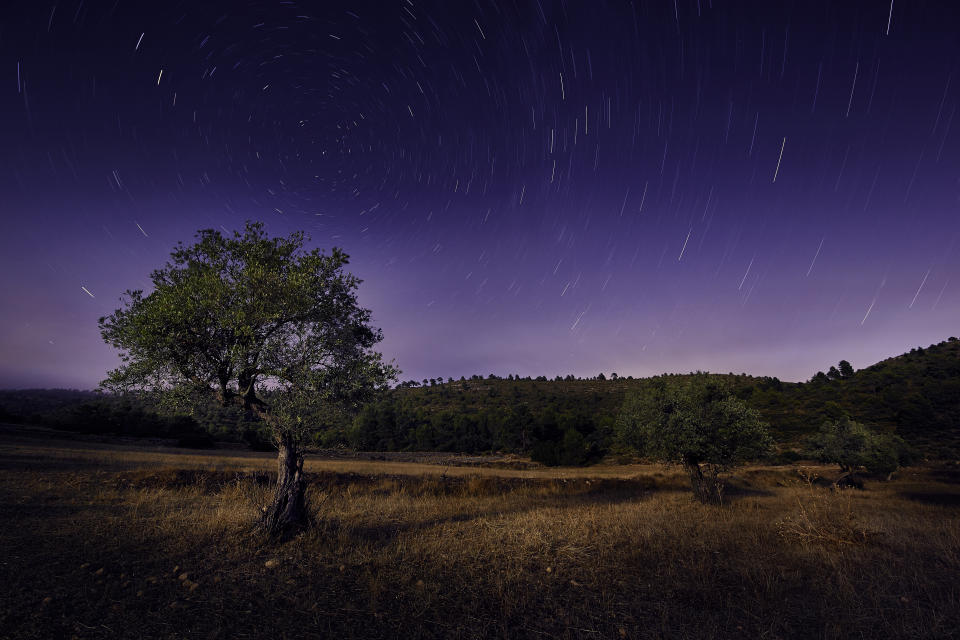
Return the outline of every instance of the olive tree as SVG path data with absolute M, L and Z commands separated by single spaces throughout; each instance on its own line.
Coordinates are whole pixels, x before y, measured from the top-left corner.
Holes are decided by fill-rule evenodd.
M 719 474 L 733 466 L 761 456 L 768 450 L 771 442 L 766 426 L 755 411 L 734 395 L 728 384 L 719 377 L 706 374 L 697 374 L 692 376 L 670 379 L 655 379 L 652 386 L 627 397 L 617 423 L 617 435 L 622 443 L 655 460 L 682 465 L 688 473 L 694 494 L 701 502 L 718 504 L 722 502 L 724 486 Z
M 252 413 L 270 427 L 278 452 L 278 477 L 272 502 L 265 510 L 259 526 L 270 535 L 284 534 L 307 523 L 303 466 L 305 444 L 317 424 L 311 417 L 322 411 L 353 410 L 396 377 L 398 371 L 371 348 L 383 338 L 380 331 L 370 326 L 370 311 L 359 306 L 356 293 L 360 280 L 343 270 L 349 256 L 335 247 L 328 255 L 317 249 L 305 250 L 306 235 L 298 231 L 287 237 L 268 237 L 261 223 L 247 223 L 244 231 L 225 236 L 215 230 L 200 230 L 193 245 L 178 244 L 166 265 L 151 274 L 153 291 L 130 290 L 121 298 L 122 307 L 99 321 L 102 338 L 120 351 L 121 365 L 100 384 L 110 391 L 149 390 L 186 397 L 213 396 L 223 405 L 235 404 Z
M 839 419 L 822 423 L 819 431 L 808 438 L 806 454 L 820 462 L 838 464 L 845 476 L 863 468 L 869 473 L 883 475 L 889 479 L 901 466 L 906 466 L 912 462 L 913 452 L 903 439 L 894 434 L 875 431 L 858 422 L 852 420 L 843 414 Z

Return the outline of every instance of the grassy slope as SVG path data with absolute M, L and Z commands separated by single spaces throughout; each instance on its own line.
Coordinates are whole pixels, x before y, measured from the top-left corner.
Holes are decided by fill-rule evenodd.
M 862 492 L 832 492 L 809 487 L 789 468 L 755 468 L 741 473 L 740 492 L 721 510 L 692 502 L 680 476 L 665 468 L 610 469 L 608 479 L 558 479 L 567 469 L 524 478 L 521 472 L 474 470 L 464 478 L 410 466 L 364 467 L 361 473 L 312 473 L 309 497 L 318 524 L 309 533 L 281 545 L 266 545 L 248 535 L 249 525 L 271 489 L 254 472 L 269 465 L 269 458 L 250 454 L 229 459 L 97 445 L 51 450 L 50 442 L 0 440 L 0 520 L 17 525 L 0 527 L 0 581 L 0 636 L 13 638 L 100 637 L 233 638 L 271 637 L 582 638 L 610 637 L 949 638 L 960 630 L 960 610 L 953 578 L 960 573 L 960 490 L 955 469 L 915 471 Z

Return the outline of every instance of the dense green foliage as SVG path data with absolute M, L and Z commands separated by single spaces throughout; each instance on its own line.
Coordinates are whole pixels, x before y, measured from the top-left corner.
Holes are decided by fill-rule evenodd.
M 588 460 L 617 448 L 612 427 L 628 394 L 644 394 L 664 381 L 679 380 L 696 374 L 659 376 L 637 379 L 613 375 L 582 380 L 574 377 L 536 378 L 477 376 L 459 381 L 436 379 L 404 382 L 376 406 L 366 418 L 343 430 L 340 440 L 351 445 L 384 450 L 417 449 L 431 443 L 435 449 L 469 451 L 501 450 L 531 453 L 546 452 L 545 461 L 558 457 L 548 453 L 559 449 L 571 425 L 586 438 L 589 449 Z M 881 433 L 896 433 L 927 457 L 944 458 L 960 457 L 960 342 L 953 338 L 936 345 L 917 349 L 855 372 L 847 360 L 837 362 L 835 379 L 820 372 L 804 383 L 784 382 L 776 378 L 731 374 L 721 375 L 736 396 L 759 413 L 786 458 L 795 457 L 805 441 L 823 422 L 847 415 Z M 462 422 L 477 422 L 479 429 L 465 431 Z M 555 420 L 562 422 L 560 430 L 548 427 Z M 509 433 L 525 434 L 525 439 L 509 438 Z M 426 441 L 416 435 L 426 432 L 433 434 Z
M 698 374 L 673 380 L 660 378 L 652 389 L 629 394 L 617 423 L 617 435 L 619 440 L 648 458 L 691 465 L 708 464 L 723 469 L 757 458 L 766 453 L 772 443 L 767 430 L 758 413 L 734 395 L 730 384 L 721 376 Z
M 160 397 L 182 399 L 185 406 L 194 406 L 215 397 L 222 405 L 236 404 L 258 416 L 275 434 L 295 444 L 321 425 L 303 418 L 321 410 L 328 414 L 356 406 L 372 392 L 392 379 L 396 371 L 371 348 L 382 339 L 380 332 L 369 325 L 370 311 L 357 305 L 356 291 L 360 280 L 343 270 L 349 258 L 336 247 L 328 256 L 319 250 L 306 251 L 304 233 L 296 232 L 287 237 L 268 237 L 262 223 L 248 223 L 243 231 L 228 237 L 213 229 L 201 230 L 194 245 L 178 244 L 166 266 L 151 273 L 152 291 L 127 290 L 120 309 L 98 321 L 103 339 L 120 351 L 122 365 L 110 373 L 102 386 L 114 392 L 147 392 Z
M 872 430 L 846 416 L 833 421 L 825 422 L 818 431 L 809 438 L 806 453 L 812 458 L 821 462 L 838 464 L 842 471 L 853 471 L 863 467 L 869 473 L 888 475 L 911 461 L 912 453 L 902 438 L 894 434 L 878 432 Z
M 694 494 L 703 502 L 722 503 L 723 487 L 719 474 L 735 465 L 758 458 L 768 451 L 772 443 L 765 424 L 760 419 L 758 413 L 734 395 L 730 384 L 724 377 L 705 374 L 698 374 L 682 378 L 660 380 L 651 388 L 629 394 L 617 422 L 617 437 L 625 445 L 650 459 L 683 465 L 689 474 Z
M 320 446 L 348 445 L 370 450 L 513 451 L 532 454 L 545 462 L 590 461 L 617 449 L 612 428 L 626 397 L 632 393 L 642 393 L 665 380 L 680 380 L 689 376 L 671 375 L 634 379 L 611 374 L 604 379 L 499 377 L 493 376 L 404 382 L 364 410 L 355 421 L 346 416 L 317 415 L 316 420 L 326 421 L 314 443 Z M 953 339 L 915 350 L 856 371 L 845 360 L 837 363 L 839 378 L 833 379 L 822 373 L 803 383 L 784 382 L 775 378 L 730 374 L 722 375 L 737 397 L 759 413 L 785 456 L 804 450 L 806 438 L 827 421 L 836 421 L 845 415 L 879 433 L 895 433 L 927 458 L 960 458 L 960 341 Z M 20 421 L 46 420 L 57 407 L 92 400 L 89 392 L 62 391 L 0 391 L 0 405 Z M 218 439 L 236 440 L 252 427 L 239 410 L 212 402 L 194 406 L 192 416 Z
M 582 464 L 603 455 L 609 441 L 611 420 L 600 422 L 586 410 L 569 410 L 559 413 L 552 408 L 534 413 L 526 403 L 479 408 L 463 404 L 456 410 L 448 408 L 439 409 L 419 404 L 420 394 L 399 393 L 365 408 L 345 433 L 347 443 L 356 448 L 367 450 L 426 450 L 476 453 L 495 450 L 530 453 L 534 459 L 549 465 L 566 464 Z

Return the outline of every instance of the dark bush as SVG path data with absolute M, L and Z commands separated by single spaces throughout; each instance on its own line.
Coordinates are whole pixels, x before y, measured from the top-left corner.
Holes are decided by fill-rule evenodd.
M 251 450 L 258 451 L 272 451 L 276 450 L 271 438 L 259 429 L 248 425 L 243 431 L 241 436 L 242 440 Z
M 205 432 L 198 432 L 181 435 L 178 439 L 176 446 L 184 448 L 199 449 L 210 449 L 215 448 L 215 441 L 209 433 Z

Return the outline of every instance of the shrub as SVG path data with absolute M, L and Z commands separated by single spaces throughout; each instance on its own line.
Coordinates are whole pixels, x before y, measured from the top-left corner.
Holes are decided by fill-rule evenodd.
M 894 434 L 875 431 L 858 422 L 852 420 L 846 415 L 836 420 L 824 422 L 818 432 L 810 437 L 807 444 L 807 452 L 809 456 L 821 462 L 838 464 L 843 472 L 851 472 L 862 468 L 871 473 L 889 476 L 902 466 L 910 464 L 913 460 L 913 453 L 902 438 Z

